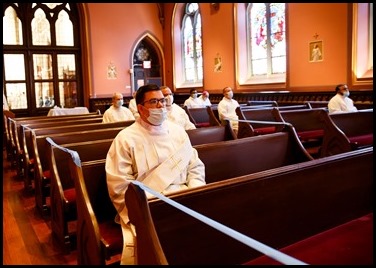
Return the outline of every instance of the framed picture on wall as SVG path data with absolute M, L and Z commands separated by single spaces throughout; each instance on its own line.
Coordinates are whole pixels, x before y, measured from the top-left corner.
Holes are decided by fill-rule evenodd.
M 309 61 L 312 62 L 318 62 L 323 61 L 323 41 L 319 40 L 321 41 L 313 41 L 309 43 Z

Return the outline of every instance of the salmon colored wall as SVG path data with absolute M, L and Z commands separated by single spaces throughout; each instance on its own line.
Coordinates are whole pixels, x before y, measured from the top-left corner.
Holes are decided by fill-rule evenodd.
M 110 95 L 115 91 L 123 92 L 125 96 L 130 95 L 130 75 L 132 53 L 136 42 L 147 31 L 154 35 L 161 44 L 164 50 L 164 83 L 174 89 L 173 81 L 174 72 L 179 71 L 174 69 L 172 52 L 174 44 L 171 39 L 171 21 L 175 3 L 164 3 L 164 27 L 160 24 L 158 7 L 156 3 L 109 4 L 104 3 L 96 4 L 88 3 L 89 19 L 92 78 L 91 96 Z M 349 19 L 349 8 L 351 4 L 345 3 L 287 3 L 287 12 L 288 48 L 287 46 L 288 63 L 287 90 L 294 91 L 330 91 L 334 89 L 334 85 L 341 83 L 351 84 L 349 72 L 351 65 L 351 40 L 350 27 L 352 23 Z M 202 16 L 204 59 L 204 88 L 212 92 L 220 92 L 223 87 L 229 85 L 236 89 L 235 58 L 234 53 L 234 3 L 220 3 L 219 10 L 215 11 L 211 8 L 210 3 L 199 3 Z M 323 40 L 323 62 L 309 63 L 309 42 L 315 41 L 314 36 L 317 32 L 319 40 Z M 118 73 L 118 80 L 107 80 L 107 66 L 111 60 L 116 65 Z M 222 57 L 223 69 L 221 73 L 214 73 L 214 59 L 218 53 Z M 362 89 L 373 89 L 373 84 L 362 87 Z M 177 89 L 178 92 L 188 92 L 190 89 Z
M 288 76 L 290 88 L 310 87 L 314 90 L 329 87 L 334 89 L 333 85 L 347 82 L 347 71 L 350 66 L 347 55 L 350 53 L 347 40 L 349 39 L 347 18 L 348 16 L 348 5 L 345 3 L 315 3 L 301 3 L 303 4 L 290 3 L 288 9 L 288 17 L 289 43 L 288 52 L 289 67 Z M 310 54 L 309 47 L 309 43 L 316 40 L 314 36 L 317 32 L 317 40 L 323 40 L 323 61 L 317 62 L 309 62 Z
M 159 13 L 157 3 L 113 3 L 109 4 L 103 3 L 96 4 L 92 3 L 88 3 L 90 37 L 92 86 L 90 93 L 91 97 L 102 97 L 111 96 L 113 92 L 117 91 L 121 92 L 125 96 L 131 96 L 131 76 L 128 71 L 132 68 L 132 54 L 138 40 L 144 35 L 146 31 L 152 35 L 163 45 L 163 31 L 162 26 L 159 21 Z M 107 79 L 107 67 L 112 60 L 117 69 L 117 79 Z
M 228 86 L 235 87 L 235 70 L 234 47 L 234 34 L 233 29 L 234 25 L 233 14 L 233 3 L 220 3 L 220 7 L 217 11 L 212 8 L 209 3 L 200 3 L 200 8 L 202 19 L 202 25 L 205 25 L 202 30 L 203 36 L 203 42 L 204 74 L 204 88 L 211 91 L 218 90 L 222 92 L 223 87 Z M 222 72 L 214 72 L 214 64 L 217 53 L 222 59 Z M 229 18 L 225 20 L 224 18 Z

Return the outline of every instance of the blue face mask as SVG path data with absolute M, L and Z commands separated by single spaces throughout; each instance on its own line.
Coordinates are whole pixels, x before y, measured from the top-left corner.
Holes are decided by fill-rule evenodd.
M 156 126 L 160 125 L 164 122 L 167 117 L 167 109 L 165 108 L 150 108 L 149 111 L 149 116 L 147 119 L 152 125 L 156 125 Z
M 123 100 L 118 100 L 115 105 L 115 106 L 119 108 L 120 107 L 123 105 Z

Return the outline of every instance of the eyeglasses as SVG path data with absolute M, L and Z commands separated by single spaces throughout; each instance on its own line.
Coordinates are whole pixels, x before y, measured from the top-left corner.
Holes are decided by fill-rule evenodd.
M 154 98 L 149 100 L 143 102 L 143 103 L 140 104 L 145 105 L 143 104 L 148 103 L 152 106 L 157 106 L 158 102 L 163 106 L 166 104 L 166 99 L 164 98 L 156 99 L 158 98 Z

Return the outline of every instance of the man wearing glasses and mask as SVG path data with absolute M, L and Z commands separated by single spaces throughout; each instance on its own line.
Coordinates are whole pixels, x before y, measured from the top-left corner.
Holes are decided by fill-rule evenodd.
M 119 132 L 112 144 L 108 152 L 105 165 L 108 191 L 114 206 L 118 212 L 117 222 L 122 226 L 124 244 L 121 264 L 136 264 L 134 243 L 136 238 L 133 226 L 129 222 L 128 213 L 124 199 L 124 194 L 131 181 L 136 180 L 141 182 L 155 191 L 165 194 L 199 186 L 205 185 L 205 168 L 203 162 L 199 159 L 197 150 L 193 148 L 186 132 L 182 127 L 167 119 L 166 99 L 158 86 L 153 84 L 141 86 L 137 91 L 136 98 L 137 107 L 140 117 L 136 119 L 135 123 Z M 148 192 L 146 197 L 152 197 Z

